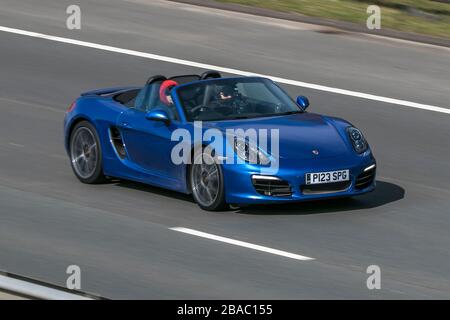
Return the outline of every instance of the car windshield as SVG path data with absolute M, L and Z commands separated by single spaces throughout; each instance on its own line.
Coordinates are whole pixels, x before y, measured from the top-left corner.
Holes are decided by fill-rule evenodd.
M 283 115 L 303 112 L 301 108 L 280 88 L 270 80 L 262 78 L 234 78 L 230 79 L 220 79 L 194 83 L 178 88 L 177 93 L 182 106 L 186 115 L 187 121 L 210 121 L 242 119 Z

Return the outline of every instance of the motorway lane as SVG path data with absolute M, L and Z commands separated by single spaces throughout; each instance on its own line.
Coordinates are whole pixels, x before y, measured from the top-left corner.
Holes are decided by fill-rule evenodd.
M 256 72 L 335 87 L 446 107 L 450 107 L 448 96 L 450 65 L 448 61 L 450 49 L 411 44 L 407 42 L 349 33 L 327 34 L 328 28 L 228 12 L 157 0 L 111 0 L 79 1 L 82 14 L 82 27 L 81 31 L 67 30 L 66 25 L 66 8 L 71 1 L 39 0 L 0 0 L 0 25 L 99 43 L 211 64 Z
M 124 84 L 140 84 L 149 72 L 170 74 L 198 71 L 187 67 L 1 33 L 0 76 L 0 101 L 2 113 L 0 120 L 0 216 L 0 268 L 64 285 L 66 266 L 73 263 L 81 266 L 85 276 L 85 290 L 115 298 L 366 298 L 448 298 L 450 290 L 449 269 L 449 176 L 448 149 L 450 128 L 447 115 L 286 86 L 291 94 L 301 91 L 312 99 L 311 110 L 345 117 L 365 130 L 379 161 L 379 186 L 377 192 L 354 200 L 283 206 L 256 207 L 229 213 L 209 213 L 199 210 L 189 197 L 151 187 L 125 182 L 96 186 L 80 185 L 72 174 L 62 146 L 61 125 L 64 110 L 79 92 L 91 88 Z M 166 228 L 181 226 L 313 257 L 316 261 L 300 262 L 177 233 Z M 374 293 L 365 288 L 365 268 L 370 264 L 381 265 L 383 273 L 383 290 Z M 434 102 L 444 106 L 447 99 L 442 98 Z

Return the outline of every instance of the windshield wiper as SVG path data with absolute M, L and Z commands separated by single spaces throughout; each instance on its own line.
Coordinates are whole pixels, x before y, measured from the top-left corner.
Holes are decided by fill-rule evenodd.
M 248 119 L 251 117 L 247 116 L 238 116 L 234 117 L 225 119 L 228 120 L 235 120 L 244 119 Z
M 247 119 L 260 118 L 276 116 L 290 115 L 293 114 L 301 113 L 305 112 L 301 110 L 298 110 L 294 111 L 290 111 L 282 113 L 266 114 L 262 114 L 246 116 L 245 115 L 232 117 L 230 118 L 216 119 L 219 120 L 234 120 Z
M 301 113 L 305 112 L 301 110 L 297 110 L 293 111 L 290 111 L 276 114 L 273 115 L 288 115 L 300 113 Z

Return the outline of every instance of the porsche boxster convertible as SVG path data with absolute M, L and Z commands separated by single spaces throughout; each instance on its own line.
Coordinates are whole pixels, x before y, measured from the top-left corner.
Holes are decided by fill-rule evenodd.
M 132 180 L 192 195 L 197 204 L 205 210 L 223 210 L 230 205 L 241 206 L 251 204 L 278 203 L 356 196 L 372 191 L 375 187 L 376 162 L 367 141 L 359 129 L 343 119 L 306 112 L 310 102 L 303 95 L 294 100 L 272 80 L 260 77 L 223 77 L 218 72 L 208 71 L 200 75 L 182 75 L 169 78 L 159 75 L 150 77 L 143 87 L 123 87 L 100 89 L 83 93 L 69 106 L 64 121 L 65 145 L 73 171 L 81 182 L 90 184 L 99 183 L 111 178 Z

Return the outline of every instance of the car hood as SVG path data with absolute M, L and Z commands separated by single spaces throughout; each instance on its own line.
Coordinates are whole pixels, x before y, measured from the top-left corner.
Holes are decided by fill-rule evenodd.
M 309 113 L 302 113 L 292 115 L 249 119 L 207 122 L 203 123 L 206 128 L 215 128 L 224 132 L 228 129 L 241 129 L 245 130 L 252 129 L 268 129 L 268 139 L 269 153 L 271 144 L 270 129 L 279 129 L 279 154 L 280 158 L 289 159 L 304 159 L 333 157 L 348 153 L 348 148 L 342 137 L 334 126 L 321 115 Z M 317 150 L 319 154 L 314 154 L 312 150 Z

